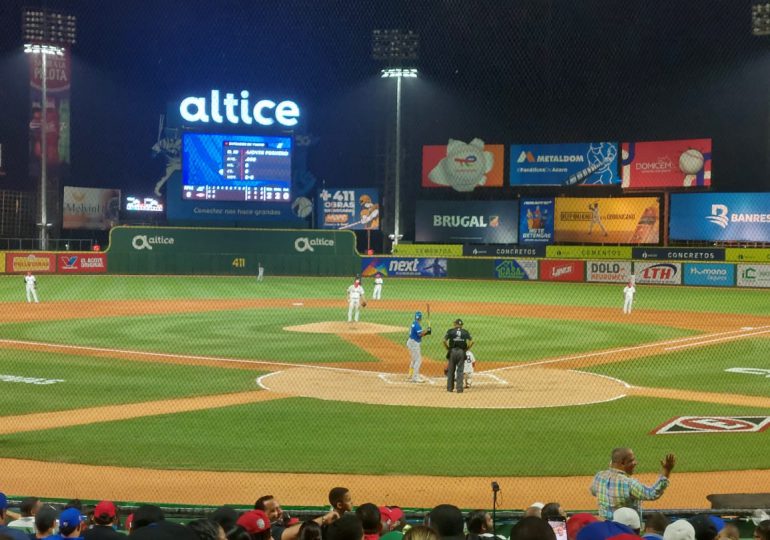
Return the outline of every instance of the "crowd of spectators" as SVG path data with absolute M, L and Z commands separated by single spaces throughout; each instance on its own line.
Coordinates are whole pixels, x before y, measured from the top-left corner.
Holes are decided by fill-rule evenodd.
M 153 505 L 141 505 L 120 524 L 118 507 L 111 501 L 101 501 L 90 509 L 84 509 L 78 500 L 69 501 L 60 511 L 34 497 L 22 500 L 16 513 L 10 511 L 6 497 L 0 492 L 0 540 L 71 539 L 96 540 L 119 540 L 128 535 L 134 540 L 481 540 L 741 540 L 736 523 L 726 522 L 715 516 L 700 514 L 671 521 L 661 512 L 648 512 L 641 516 L 634 508 L 618 507 L 609 519 L 602 519 L 601 512 L 569 514 L 558 502 L 532 504 L 510 530 L 510 536 L 496 535 L 496 524 L 487 510 L 474 510 L 465 514 L 455 505 L 440 504 L 428 512 L 422 524 L 408 523 L 401 508 L 365 503 L 354 508 L 350 490 L 334 487 L 329 493 L 329 510 L 315 518 L 301 521 L 284 511 L 275 496 L 267 495 L 257 498 L 253 509 L 243 512 L 227 506 L 219 507 L 207 517 L 182 524 L 166 519 L 161 508 Z M 770 515 L 759 513 L 754 518 L 754 540 L 770 540 Z

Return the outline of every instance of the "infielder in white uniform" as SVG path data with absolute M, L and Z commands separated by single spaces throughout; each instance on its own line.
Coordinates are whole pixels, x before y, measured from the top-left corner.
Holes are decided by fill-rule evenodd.
M 27 272 L 26 276 L 24 277 L 26 292 L 27 303 L 31 303 L 34 298 L 34 303 L 39 303 L 39 301 L 36 289 L 36 278 L 31 272 Z
M 374 283 L 374 287 L 372 297 L 372 299 L 377 300 L 381 300 L 382 286 L 384 281 L 381 273 L 378 272 L 375 276 Z
M 464 367 L 464 383 L 466 389 L 471 387 L 473 372 L 474 374 L 476 360 L 474 355 L 469 349 L 466 353 L 466 357 Z
M 348 322 L 352 322 L 354 317 L 355 322 L 359 322 L 360 307 L 366 306 L 366 303 L 364 295 L 364 290 L 359 279 L 356 279 L 353 284 L 348 287 L 347 292 L 347 299 L 349 307 L 348 312 Z
M 624 299 L 623 314 L 630 314 L 632 310 L 632 306 L 636 290 L 634 285 L 634 281 L 632 280 L 625 286 L 623 291 L 624 295 Z

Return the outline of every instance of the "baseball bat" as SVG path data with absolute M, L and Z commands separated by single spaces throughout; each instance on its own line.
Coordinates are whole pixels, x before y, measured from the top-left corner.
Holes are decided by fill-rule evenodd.
M 430 306 L 429 302 L 426 306 L 427 318 L 428 322 L 428 326 L 431 327 L 431 315 Z
M 562 185 L 569 186 L 577 184 L 581 184 L 592 174 L 601 168 L 612 162 L 615 156 L 607 156 L 600 162 L 590 165 L 567 178 Z

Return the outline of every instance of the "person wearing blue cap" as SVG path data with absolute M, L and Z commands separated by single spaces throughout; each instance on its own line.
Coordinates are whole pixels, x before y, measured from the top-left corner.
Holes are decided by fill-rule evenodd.
M 79 510 L 75 508 L 65 508 L 59 516 L 59 533 L 48 538 L 55 540 L 67 538 L 80 538 L 84 529 L 84 520 Z
M 406 344 L 411 356 L 408 380 L 415 383 L 424 383 L 425 379 L 420 376 L 420 369 L 422 360 L 421 351 L 421 342 L 423 337 L 432 333 L 432 329 L 430 327 L 423 329 L 421 325 L 422 317 L 422 311 L 416 311 L 414 317 L 414 319 L 411 325 L 409 337 Z
M 8 506 L 7 496 L 4 493 L 0 492 L 0 534 L 5 535 L 13 540 L 29 540 L 29 535 L 23 533 L 22 531 L 10 528 L 5 525 L 5 519 Z

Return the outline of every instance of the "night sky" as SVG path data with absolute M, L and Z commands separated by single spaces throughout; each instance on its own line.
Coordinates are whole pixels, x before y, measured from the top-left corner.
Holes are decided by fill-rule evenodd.
M 393 120 L 393 81 L 379 79 L 379 63 L 371 59 L 371 30 L 377 28 L 406 28 L 420 32 L 420 78 L 404 86 L 404 183 L 407 195 L 418 192 L 421 145 L 478 137 L 489 143 L 647 140 L 709 137 L 713 139 L 713 185 L 719 191 L 767 191 L 770 187 L 768 152 L 770 145 L 770 39 L 751 36 L 749 0 L 477 0 L 285 0 L 139 0 L 120 2 L 99 0 L 35 1 L 1 0 L 0 7 L 0 141 L 4 146 L 5 189 L 33 189 L 27 176 L 28 73 L 22 49 L 21 9 L 24 5 L 66 10 L 78 17 L 78 41 L 73 50 L 72 113 L 72 170 L 69 185 L 111 187 L 149 194 L 164 166 L 149 152 L 157 137 L 158 114 L 185 95 L 205 95 L 212 88 L 297 101 L 303 109 L 303 130 L 319 138 L 309 155 L 309 171 L 330 186 L 375 186 L 382 181 L 386 134 Z

